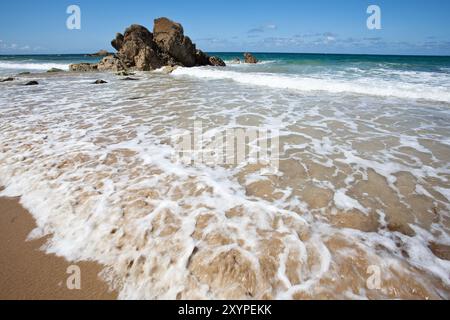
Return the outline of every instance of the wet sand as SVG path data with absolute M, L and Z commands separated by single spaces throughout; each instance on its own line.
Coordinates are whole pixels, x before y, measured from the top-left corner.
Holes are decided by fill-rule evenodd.
M 117 293 L 109 292 L 108 285 L 97 276 L 103 267 L 91 262 L 85 262 L 73 264 L 68 262 L 63 258 L 45 254 L 40 248 L 46 243 L 46 238 L 33 241 L 26 241 L 28 235 L 36 226 L 32 217 L 19 203 L 18 198 L 0 198 L 0 299 L 5 300 L 99 300 L 111 300 L 117 298 Z M 69 290 L 66 284 L 67 280 L 71 275 L 66 273 L 70 265 L 77 265 L 81 272 L 81 290 Z

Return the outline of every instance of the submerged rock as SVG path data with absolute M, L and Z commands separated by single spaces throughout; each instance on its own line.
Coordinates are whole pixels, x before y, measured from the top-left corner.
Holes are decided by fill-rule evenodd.
M 120 80 L 127 81 L 136 81 L 140 80 L 137 78 L 127 77 Z
M 8 82 L 16 80 L 15 79 L 11 77 L 10 77 L 0 80 L 0 82 Z
M 103 80 L 97 80 L 92 84 L 104 84 L 109 83 Z
M 64 70 L 56 68 L 52 68 L 48 70 L 47 69 L 47 73 L 53 73 L 64 72 Z
M 258 60 L 250 53 L 246 53 L 244 54 L 245 62 L 245 63 L 254 64 L 258 63 Z
M 26 83 L 23 85 L 28 86 L 38 85 L 40 84 L 36 81 L 30 81 Z
M 30 72 L 22 72 L 18 73 L 18 75 L 29 75 L 32 73 Z
M 69 66 L 69 70 L 73 72 L 91 72 L 96 71 L 98 70 L 98 66 L 97 64 L 85 63 L 80 63 L 78 64 L 72 64 Z
M 234 58 L 236 59 L 233 59 L 231 63 L 234 64 L 240 64 L 241 62 L 242 61 L 238 58 Z

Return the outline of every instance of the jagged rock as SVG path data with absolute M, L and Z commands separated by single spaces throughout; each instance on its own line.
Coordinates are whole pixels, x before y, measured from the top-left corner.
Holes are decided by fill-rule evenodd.
M 78 64 L 72 64 L 69 66 L 69 70 L 73 72 L 88 72 L 97 71 L 98 69 L 98 68 L 97 64 L 85 63 L 80 63 Z
M 249 53 L 245 53 L 244 55 L 245 61 L 245 63 L 254 64 L 258 63 L 258 61 L 253 55 Z
M 226 65 L 224 61 L 221 58 L 214 56 L 212 57 L 210 57 L 209 60 L 210 65 L 214 66 L 218 66 L 225 67 Z
M 158 49 L 153 40 L 153 35 L 149 30 L 142 26 L 138 25 L 133 25 L 126 29 L 123 40 L 119 33 L 113 42 L 119 50 L 117 55 L 126 68 L 134 68 L 138 70 L 147 71 L 153 70 L 161 67 L 165 64 L 157 53 Z
M 196 53 L 196 65 L 199 66 L 203 66 L 210 65 L 210 60 L 209 62 L 210 57 L 202 51 L 201 50 L 197 50 Z
M 121 33 L 117 33 L 116 36 L 117 37 L 113 40 L 111 42 L 112 47 L 116 49 L 118 52 L 122 47 L 124 39 L 124 37 Z
M 153 32 L 155 44 L 161 49 L 161 51 L 168 54 L 183 65 L 183 66 L 190 67 L 197 65 L 198 53 L 196 47 L 192 42 L 190 38 L 184 35 L 183 27 L 180 24 L 163 17 L 161 18 L 155 19 Z
M 14 79 L 15 78 L 10 77 L 0 80 L 0 82 L 7 82 L 14 81 Z
M 25 82 L 25 86 L 30 86 L 36 85 L 40 84 L 36 81 L 30 81 L 26 83 Z
M 64 70 L 56 68 L 52 68 L 48 70 L 47 73 L 53 73 L 64 72 Z
M 97 80 L 92 84 L 106 84 L 107 82 L 103 80 Z
M 120 71 L 124 71 L 126 70 L 126 66 L 124 64 L 121 59 L 120 59 L 116 56 L 111 55 L 102 59 L 102 61 L 98 63 L 97 68 L 98 71 L 112 71 L 116 72 Z

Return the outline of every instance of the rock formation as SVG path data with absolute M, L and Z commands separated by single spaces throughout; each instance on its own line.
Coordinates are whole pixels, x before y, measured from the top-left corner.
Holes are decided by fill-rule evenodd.
M 3 79 L 0 80 L 0 82 L 7 82 L 14 81 L 14 78 L 10 77 Z
M 249 53 L 245 53 L 244 55 L 245 61 L 245 63 L 254 64 L 258 63 L 258 61 L 253 55 Z
M 105 50 L 101 50 L 96 53 L 92 54 L 87 54 L 87 56 L 92 57 L 102 57 L 107 56 L 112 54 Z
M 40 84 L 36 81 L 30 81 L 24 84 L 26 86 L 32 86 Z
M 98 69 L 98 65 L 96 64 L 85 63 L 81 63 L 79 64 L 72 64 L 69 66 L 69 70 L 73 72 L 88 72 L 97 71 Z
M 154 26 L 153 33 L 141 25 L 133 25 L 126 29 L 124 34 L 117 33 L 115 39 L 112 40 L 111 45 L 117 50 L 117 54 L 107 56 L 99 63 L 95 65 L 84 64 L 70 65 L 70 71 L 125 71 L 129 70 L 148 71 L 158 69 L 164 66 L 181 66 L 185 67 L 204 66 L 225 66 L 225 63 L 219 57 L 210 57 L 200 50 L 198 50 L 189 37 L 185 36 L 182 25 L 165 18 L 159 18 L 154 21 Z

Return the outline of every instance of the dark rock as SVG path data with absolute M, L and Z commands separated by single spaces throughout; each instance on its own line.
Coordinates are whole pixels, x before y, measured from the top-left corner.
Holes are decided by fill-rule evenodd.
M 199 66 L 203 66 L 210 65 L 210 57 L 202 51 L 201 50 L 197 50 L 196 55 L 196 65 Z
M 0 80 L 0 82 L 7 82 L 14 81 L 14 79 L 15 78 L 10 77 Z
M 56 68 L 52 68 L 48 70 L 47 73 L 53 73 L 64 72 L 64 70 Z
M 88 72 L 97 71 L 98 69 L 98 68 L 97 64 L 85 63 L 80 63 L 78 64 L 72 64 L 69 66 L 69 70 L 73 72 Z
M 121 33 L 117 33 L 116 36 L 117 37 L 113 40 L 111 42 L 112 47 L 116 49 L 118 52 L 122 47 L 124 39 L 124 37 Z
M 187 67 L 192 67 L 197 65 L 197 49 L 189 37 L 185 36 L 183 28 L 180 24 L 163 17 L 161 18 L 155 19 L 153 33 L 154 41 L 161 51 L 169 55 L 184 66 Z
M 244 55 L 245 61 L 245 63 L 254 64 L 258 63 L 258 61 L 253 55 L 249 53 L 245 53 Z
M 32 73 L 30 72 L 21 72 L 17 75 L 29 75 Z
M 210 57 L 209 60 L 210 65 L 214 66 L 218 66 L 225 67 L 226 65 L 224 61 L 221 58 L 214 56 L 212 57 Z
M 136 81 L 140 80 L 137 78 L 127 77 L 120 80 L 127 81 Z
M 92 84 L 104 84 L 109 83 L 103 80 L 97 80 Z
M 40 84 L 36 81 L 30 81 L 26 83 L 25 82 L 25 86 L 30 86 L 36 85 Z

